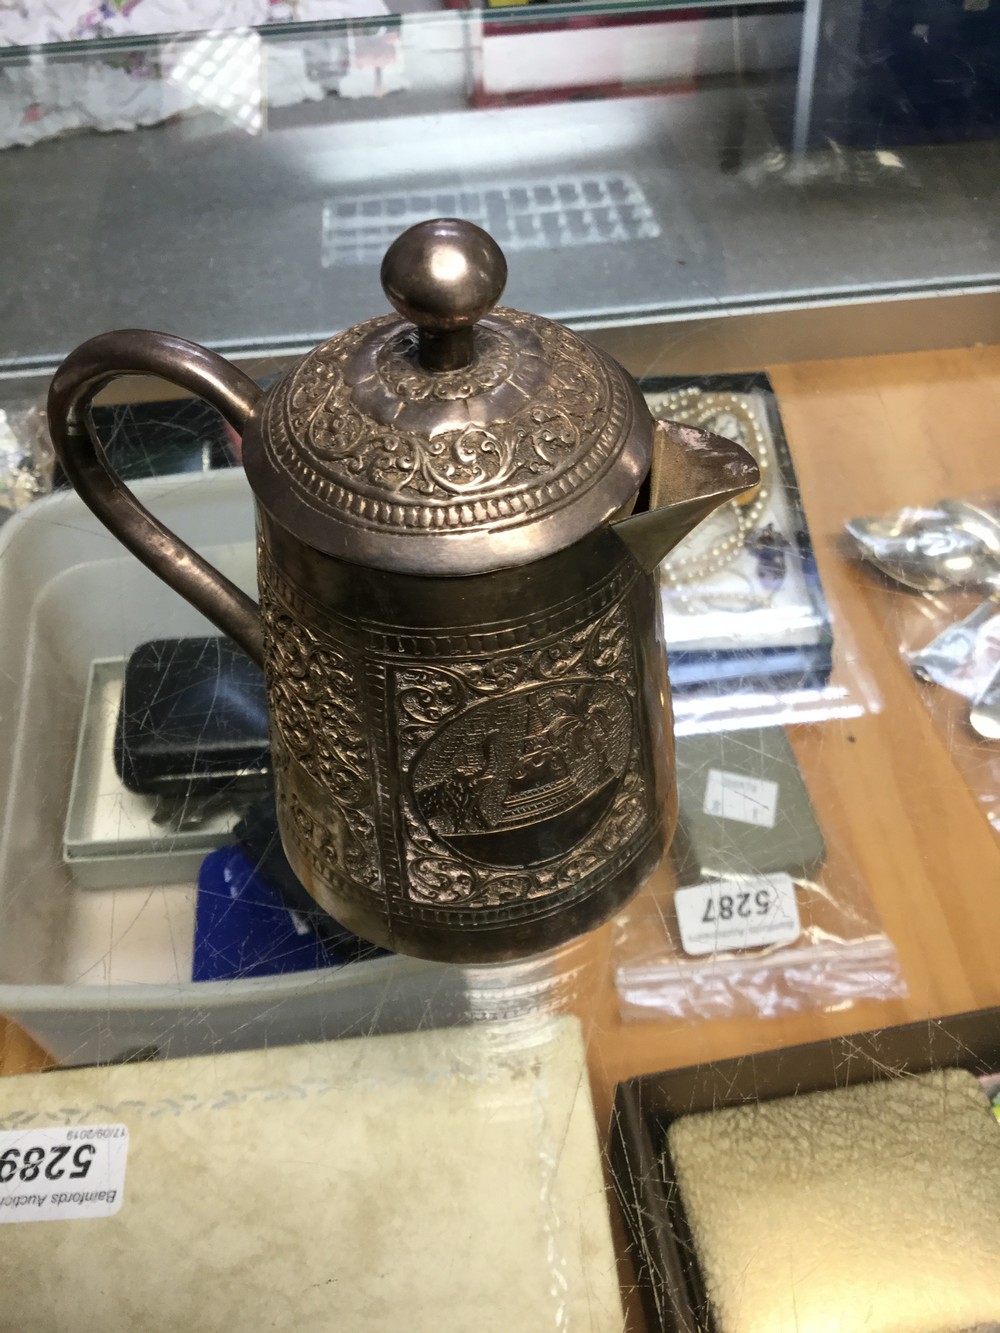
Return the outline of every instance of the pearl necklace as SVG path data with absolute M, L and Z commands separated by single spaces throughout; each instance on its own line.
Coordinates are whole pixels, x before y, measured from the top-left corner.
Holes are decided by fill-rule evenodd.
M 743 551 L 767 510 L 770 501 L 774 459 L 767 438 L 752 407 L 745 396 L 733 393 L 706 392 L 692 386 L 649 397 L 654 416 L 704 428 L 742 444 L 753 454 L 760 468 L 761 483 L 748 498 L 732 501 L 717 513 L 729 519 L 729 531 L 706 549 L 696 547 L 686 554 L 682 542 L 679 553 L 667 557 L 660 566 L 661 576 L 678 602 L 690 610 L 701 609 L 710 599 L 718 603 L 730 603 L 738 610 L 769 605 L 773 594 L 753 591 L 743 593 L 736 590 L 713 592 L 701 586 L 693 597 L 690 590 L 729 568 Z

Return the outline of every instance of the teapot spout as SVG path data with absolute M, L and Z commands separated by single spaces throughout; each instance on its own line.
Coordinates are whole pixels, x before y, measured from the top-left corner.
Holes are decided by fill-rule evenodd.
M 759 464 L 743 446 L 694 426 L 664 421 L 657 422 L 650 475 L 649 509 L 611 523 L 612 529 L 627 546 L 641 567 L 651 573 L 659 563 L 687 534 L 718 507 L 760 484 Z

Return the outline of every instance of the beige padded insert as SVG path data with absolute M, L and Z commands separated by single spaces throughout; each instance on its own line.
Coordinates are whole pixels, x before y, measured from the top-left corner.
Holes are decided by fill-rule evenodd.
M 125 1122 L 131 1132 L 122 1209 L 110 1219 L 0 1224 L 0 1328 L 6 1333 L 195 1333 L 210 1330 L 290 1330 L 306 1333 L 621 1333 L 623 1320 L 605 1187 L 579 1024 L 568 1018 L 381 1037 L 197 1058 L 0 1079 L 0 1127 Z
M 976 1079 L 964 1070 L 948 1070 L 684 1117 L 669 1127 L 669 1147 L 719 1333 L 954 1333 L 977 1326 L 1000 1327 L 1000 1128 Z

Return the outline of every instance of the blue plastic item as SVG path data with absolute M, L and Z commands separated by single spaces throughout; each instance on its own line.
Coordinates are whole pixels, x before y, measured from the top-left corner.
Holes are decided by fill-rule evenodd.
M 237 845 L 229 845 L 207 855 L 199 872 L 195 927 L 193 981 L 211 981 L 240 979 L 335 966 L 337 961 L 329 956 L 318 937 L 302 917 L 284 907 L 255 870 L 253 864 Z

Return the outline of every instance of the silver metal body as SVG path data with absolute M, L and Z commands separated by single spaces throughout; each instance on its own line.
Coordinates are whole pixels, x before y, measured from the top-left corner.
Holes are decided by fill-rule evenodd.
M 163 335 L 132 331 L 91 340 L 69 358 L 52 383 L 50 418 L 56 449 L 80 493 L 129 547 L 244 647 L 266 670 L 279 825 L 291 865 L 320 905 L 361 935 L 396 951 L 451 961 L 491 961 L 545 950 L 607 919 L 642 883 L 668 844 L 676 813 L 669 703 L 653 570 L 666 551 L 713 508 L 758 483 L 756 463 L 742 448 L 695 429 L 654 423 L 634 383 L 613 361 L 561 327 L 518 311 L 490 310 L 502 291 L 506 265 L 494 242 L 472 225 L 447 219 L 414 227 L 390 248 L 383 265 L 383 287 L 400 314 L 359 324 L 310 353 L 265 395 L 219 357 Z M 112 374 L 135 369 L 166 375 L 216 403 L 243 435 L 243 457 L 258 507 L 260 609 L 151 518 L 111 472 L 89 425 L 89 399 Z M 661 508 L 633 507 L 652 464 Z

